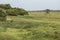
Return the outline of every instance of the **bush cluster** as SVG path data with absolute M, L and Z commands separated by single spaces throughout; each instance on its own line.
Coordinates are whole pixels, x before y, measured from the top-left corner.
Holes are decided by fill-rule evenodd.
M 0 4 L 0 13 L 1 15 L 5 15 L 5 11 L 4 10 L 6 10 L 6 14 L 11 16 L 17 16 L 17 15 L 28 15 L 28 12 L 26 10 L 22 8 L 13 8 L 10 6 L 10 4 Z M 4 10 L 1 9 L 4 9 Z M 2 13 L 4 13 L 2 14 Z M 2 12 L 3 11 L 3 12 Z

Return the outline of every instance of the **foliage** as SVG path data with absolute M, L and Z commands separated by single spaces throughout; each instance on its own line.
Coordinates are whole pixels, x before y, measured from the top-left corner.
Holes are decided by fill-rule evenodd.
M 45 10 L 48 15 L 50 13 L 50 9 L 47 9 Z
M 17 15 L 16 10 L 12 9 L 8 9 L 7 11 L 7 15 L 16 16 Z
M 3 9 L 5 9 L 8 16 L 9 15 L 13 16 L 22 15 L 28 15 L 28 12 L 25 10 L 21 8 L 13 8 L 9 5 L 11 4 L 0 4 L 0 8 Z
M 12 16 L 23 15 L 28 15 L 28 12 L 26 10 L 19 8 L 13 8 L 9 5 L 11 4 L 0 4 L 0 20 L 2 21 L 6 21 L 6 16 L 10 16 L 8 15 Z
M 7 12 L 8 15 L 16 16 L 19 15 L 28 15 L 28 12 L 23 9 L 15 8 L 10 8 L 12 9 L 8 9 Z
M 11 8 L 10 4 L 0 4 L 0 8 L 6 9 L 10 9 Z
M 28 12 L 26 10 L 22 9 L 17 9 L 19 13 L 17 14 L 20 15 L 28 15 Z
M 60 36 L 59 35 L 60 35 L 60 12 L 55 12 L 53 13 L 52 11 L 51 14 L 46 16 L 46 15 L 44 15 L 44 12 L 41 12 L 39 13 L 39 12 L 36 12 L 36 13 L 30 13 L 30 15 L 29 16 L 7 16 L 8 19 L 10 18 L 13 20 L 12 22 L 8 20 L 8 21 L 4 21 L 2 22 L 2 21 L 0 21 L 0 40 L 60 40 Z M 14 11 L 17 11 L 17 10 L 15 10 L 14 8 L 11 8 L 11 9 L 7 9 L 3 11 L 2 10 L 0 12 L 2 12 L 5 13 L 6 12 L 6 10 L 8 10 L 9 11 L 10 10 L 11 11 L 11 13 L 14 13 Z M 3 17 L 2 13 L 1 13 L 1 17 Z M 17 15 L 20 13 L 17 13 Z M 13 9 L 13 10 L 12 9 Z M 19 9 L 20 10 L 20 9 Z M 11 10 L 12 10 L 12 11 Z M 10 13 L 10 12 L 9 12 Z M 41 13 L 41 14 L 40 14 Z M 58 14 L 57 14 L 58 13 Z
M 1 21 L 5 21 L 6 19 L 6 14 L 7 16 L 6 11 L 7 10 L 1 9 L 0 9 L 0 19 Z

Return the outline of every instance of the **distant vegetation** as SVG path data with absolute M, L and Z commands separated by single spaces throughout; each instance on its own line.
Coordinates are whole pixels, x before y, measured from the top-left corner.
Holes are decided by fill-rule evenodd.
M 50 13 L 50 9 L 47 9 L 45 10 L 47 15 L 48 14 Z
M 11 4 L 0 4 L 0 21 L 1 19 L 0 24 L 0 40 L 60 40 L 60 11 L 56 10 L 44 9 L 46 10 L 38 11 L 31 11 L 27 12 L 25 9 L 19 8 L 13 8 L 9 5 Z M 5 20 L 8 19 L 7 21 Z M 46 15 L 45 16 L 45 14 L 46 14 Z M 48 14 L 50 15 L 47 15 Z M 19 15 L 19 16 L 18 17 L 18 15 Z M 21 16 L 20 17 L 20 15 L 21 15 Z M 25 17 L 25 15 L 26 15 L 26 16 Z

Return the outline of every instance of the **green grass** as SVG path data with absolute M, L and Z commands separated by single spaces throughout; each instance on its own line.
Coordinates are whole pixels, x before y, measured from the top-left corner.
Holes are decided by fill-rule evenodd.
M 0 40 L 60 40 L 60 13 L 58 12 L 52 12 L 48 15 L 47 15 L 43 12 L 33 12 L 29 13 L 31 15 L 26 16 L 8 16 L 7 19 L 11 18 L 13 21 L 12 22 L 9 20 L 5 22 L 1 22 L 0 20 Z

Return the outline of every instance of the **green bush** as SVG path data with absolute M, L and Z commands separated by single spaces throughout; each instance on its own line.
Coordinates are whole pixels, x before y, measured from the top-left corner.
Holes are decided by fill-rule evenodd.
M 6 11 L 7 10 L 1 9 L 0 9 L 0 19 L 1 21 L 5 21 L 6 19 L 6 14 L 7 16 Z
M 20 15 L 28 15 L 28 12 L 26 10 L 18 8 L 12 8 L 7 10 L 7 15 L 15 16 Z
M 11 16 L 23 15 L 28 15 L 28 12 L 25 10 L 21 8 L 13 8 L 9 5 L 11 4 L 0 4 L 0 9 L 4 9 L 6 10 L 6 14 Z M 0 12 L 0 13 L 4 13 L 4 12 Z M 1 10 L 3 11 L 5 10 Z M 5 15 L 5 14 L 4 14 L 4 15 Z
M 16 10 L 12 9 L 8 9 L 7 11 L 7 15 L 16 16 L 17 16 Z
M 18 15 L 28 15 L 28 12 L 27 11 L 23 9 L 22 9 L 17 10 L 19 11 Z
M 10 4 L 0 4 L 0 8 L 6 9 L 10 9 L 11 8 Z

